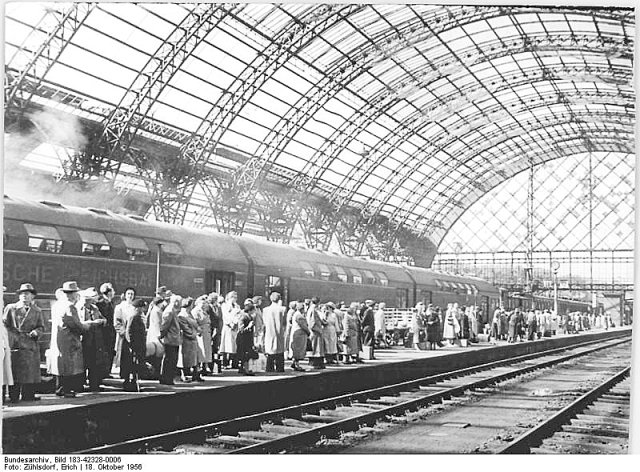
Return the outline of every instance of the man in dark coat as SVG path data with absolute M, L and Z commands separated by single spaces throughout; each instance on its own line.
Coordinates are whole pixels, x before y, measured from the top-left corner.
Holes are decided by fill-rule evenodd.
M 3 322 L 8 332 L 9 346 L 11 350 L 11 359 L 14 384 L 9 387 L 10 402 L 18 402 L 21 396 L 22 400 L 29 401 L 40 400 L 35 395 L 35 387 L 41 382 L 40 365 L 40 353 L 38 340 L 44 331 L 44 318 L 41 310 L 34 302 L 36 291 L 31 283 L 23 283 L 17 292 L 20 300 L 16 303 L 7 305 L 3 314 Z
M 222 311 L 218 301 L 219 295 L 215 292 L 211 292 L 207 298 L 207 302 L 203 308 L 205 312 L 205 314 L 209 316 L 211 333 L 213 362 L 211 363 L 217 365 L 217 371 L 222 372 L 222 361 L 219 353 L 220 349 L 220 341 L 224 323 L 223 322 Z M 213 372 L 213 364 L 210 367 Z
M 78 308 L 78 315 L 81 321 L 88 323 L 87 329 L 82 336 L 82 346 L 84 363 L 87 370 L 90 389 L 93 392 L 100 392 L 99 386 L 103 379 L 109 376 L 111 370 L 111 366 L 113 346 L 107 343 L 110 341 L 105 330 L 106 320 L 94 303 L 98 299 L 98 294 L 92 286 L 91 288 L 79 292 L 83 304 Z M 98 320 L 102 320 L 102 323 L 91 323 Z
M 362 336 L 362 346 L 371 352 L 368 357 L 370 359 L 374 359 L 374 353 L 373 353 L 375 337 L 375 324 L 374 307 L 375 303 L 372 299 L 365 302 L 365 307 L 362 312 L 361 322 Z
M 111 372 L 111 368 L 115 354 L 114 345 L 115 347 L 116 332 L 114 326 L 114 312 L 115 306 L 113 299 L 115 291 L 111 283 L 102 283 L 100 287 L 100 295 L 96 303 L 96 305 L 102 315 L 106 320 L 106 324 L 102 327 L 105 343 L 110 348 L 109 351 L 110 359 L 108 377 Z

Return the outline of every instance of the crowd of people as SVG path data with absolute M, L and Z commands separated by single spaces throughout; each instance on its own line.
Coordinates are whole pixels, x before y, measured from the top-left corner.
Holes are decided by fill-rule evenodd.
M 265 372 L 284 372 L 286 358 L 291 361 L 291 369 L 302 372 L 307 370 L 299 363 L 307 357 L 312 369 L 324 369 L 326 365 L 361 363 L 360 351 L 372 359 L 375 340 L 384 337 L 384 303 L 376 304 L 372 300 L 349 304 L 321 303 L 318 298 L 293 301 L 285 308 L 278 292 L 271 293 L 266 307 L 261 296 L 250 297 L 239 304 L 237 292 L 231 291 L 224 296 L 214 293 L 193 298 L 174 294 L 165 287 L 159 287 L 150 303 L 138 298 L 135 287 L 127 287 L 118 299 L 112 283 L 103 283 L 98 291 L 93 287 L 81 290 L 75 281 L 67 281 L 57 290 L 51 308 L 51 340 L 45 356 L 48 372 L 56 378 L 56 396 L 71 398 L 86 390 L 98 393 L 101 384 L 115 372 L 124 380 L 123 390 L 140 391 L 140 378 L 159 380 L 160 384 L 173 385 L 178 378 L 184 382 L 202 382 L 204 377 L 232 368 L 245 375 L 255 375 L 249 365 L 263 357 Z M 34 391 L 41 381 L 39 340 L 45 331 L 45 317 L 35 301 L 37 293 L 32 284 L 25 283 L 17 290 L 18 302 L 5 306 L 2 328 L 4 374 L 3 381 L 3 404 L 7 386 L 10 402 L 39 400 Z
M 574 334 L 594 328 L 599 329 L 609 329 L 613 324 L 610 314 L 606 312 L 602 314 L 579 312 L 568 312 L 561 316 L 550 310 L 523 310 L 519 308 L 509 311 L 498 307 L 494 313 L 491 323 L 490 329 L 487 329 L 494 341 L 499 340 L 505 340 L 510 343 L 527 340 L 533 340 L 552 336 L 562 332 L 562 334 Z
M 126 391 L 140 391 L 140 379 L 154 379 L 165 385 L 174 385 L 177 379 L 183 382 L 203 382 L 203 377 L 234 369 L 245 375 L 255 375 L 252 366 L 267 372 L 284 372 L 287 358 L 293 371 L 306 372 L 300 362 L 307 358 L 311 369 L 324 369 L 326 365 L 362 363 L 361 352 L 366 359 L 374 359 L 374 347 L 385 347 L 387 342 L 385 304 L 371 300 L 349 303 L 320 302 L 317 297 L 291 302 L 285 307 L 278 292 L 271 293 L 267 304 L 260 295 L 239 302 L 237 292 L 204 294 L 194 299 L 174 294 L 164 286 L 157 289 L 155 296 L 148 304 L 137 296 L 135 287 L 127 287 L 118 298 L 111 282 L 102 284 L 98 291 L 93 287 L 81 290 L 75 281 L 67 281 L 57 290 L 51 308 L 51 341 L 45 357 L 48 372 L 56 378 L 56 396 L 71 398 L 86 390 L 98 392 L 105 379 L 117 372 Z M 409 331 L 415 349 L 420 350 L 478 341 L 479 334 L 484 334 L 489 340 L 524 341 L 553 335 L 561 330 L 566 334 L 587 330 L 592 327 L 608 329 L 612 324 L 610 316 L 581 313 L 569 313 L 561 317 L 547 310 L 511 311 L 496 309 L 490 322 L 485 324 L 480 309 L 450 303 L 445 311 L 431 304 L 418 303 L 413 312 Z M 23 283 L 17 291 L 18 301 L 5 307 L 2 324 L 3 404 L 7 389 L 10 402 L 37 401 L 36 388 L 41 381 L 39 340 L 45 331 L 45 317 L 35 301 L 37 292 L 31 283 Z

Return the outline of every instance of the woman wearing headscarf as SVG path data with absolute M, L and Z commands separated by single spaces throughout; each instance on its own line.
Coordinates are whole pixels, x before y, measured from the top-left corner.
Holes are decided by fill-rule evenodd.
M 193 299 L 189 297 L 182 299 L 181 310 L 178 316 L 178 321 L 180 326 L 182 338 L 181 351 L 182 368 L 185 376 L 191 373 L 191 381 L 195 381 L 204 382 L 201 376 L 198 367 L 198 342 L 199 328 L 198 323 L 192 314 Z
M 248 368 L 249 360 L 257 358 L 257 354 L 254 348 L 255 306 L 252 299 L 246 299 L 243 304 L 243 308 L 238 315 L 238 324 L 236 341 L 237 347 L 238 372 L 245 375 L 255 375 Z
M 147 317 L 146 348 L 146 355 L 153 369 L 153 378 L 158 379 L 160 374 L 162 357 L 164 356 L 164 346 L 160 340 L 161 336 L 162 315 L 165 304 L 165 299 L 161 296 L 157 295 L 151 302 Z
M 306 317 L 304 313 L 305 307 L 304 302 L 298 301 L 292 317 L 291 336 L 290 346 L 292 353 L 292 370 L 303 372 L 306 370 L 299 365 L 299 361 L 304 359 L 306 356 L 306 349 L 308 337 L 310 334 Z
M 341 336 L 344 352 L 345 364 L 351 364 L 354 360 L 356 363 L 359 357 L 358 335 L 359 337 L 357 320 L 358 318 L 357 314 L 358 304 L 355 302 L 350 304 L 349 308 L 344 312 L 343 323 L 343 330 Z
M 198 343 L 198 360 L 201 370 L 205 375 L 213 372 L 208 369 L 211 367 L 213 359 L 212 354 L 211 318 L 205 309 L 207 299 L 206 296 L 202 296 L 196 299 L 194 308 L 192 314 L 198 323 L 199 333 L 197 341 Z
M 424 306 L 423 302 L 417 302 L 415 309 L 412 313 L 411 327 L 411 331 L 413 336 L 413 341 L 414 349 L 420 351 L 420 343 L 422 343 L 426 337 L 425 334 Z
M 453 344 L 456 338 L 456 333 L 459 333 L 460 327 L 458 320 L 456 316 L 457 308 L 457 304 L 453 304 L 449 303 L 444 320 L 443 339 L 447 340 L 448 344 L 451 345 Z
M 237 302 L 238 297 L 237 292 L 233 291 L 226 294 L 225 301 L 222 305 L 223 327 L 221 337 L 220 351 L 223 355 L 223 366 L 228 369 L 230 361 L 232 363 L 231 367 L 236 369 L 237 365 L 236 354 L 237 350 L 236 341 L 238 325 L 238 319 L 241 309 Z
M 335 305 L 331 302 L 330 302 L 322 306 L 321 315 L 324 320 L 322 331 L 322 336 L 324 345 L 325 357 L 328 365 L 333 365 L 338 364 L 337 358 L 338 350 L 338 321 L 334 311 Z
M 440 326 L 439 319 L 437 313 L 433 308 L 432 304 L 429 305 L 426 310 L 426 331 L 427 341 L 429 344 L 429 350 L 435 350 L 439 339 Z
M 82 336 L 82 347 L 85 367 L 87 371 L 87 376 L 89 383 L 90 391 L 95 392 L 100 392 L 100 384 L 104 378 L 109 376 L 111 369 L 111 358 L 112 347 L 108 344 L 111 339 L 105 329 L 107 328 L 107 321 L 95 304 L 99 296 L 94 287 L 79 292 L 80 298 L 77 304 L 78 314 L 81 320 L 85 322 L 90 322 L 98 320 L 104 320 L 104 324 L 90 324 Z
M 310 330 L 310 334 L 309 338 L 311 342 L 311 348 L 312 352 L 309 358 L 310 362 L 314 369 L 324 369 L 324 345 L 322 335 L 324 322 L 320 314 L 320 310 L 318 305 L 319 300 L 316 296 L 312 300 L 307 312 L 307 322 Z

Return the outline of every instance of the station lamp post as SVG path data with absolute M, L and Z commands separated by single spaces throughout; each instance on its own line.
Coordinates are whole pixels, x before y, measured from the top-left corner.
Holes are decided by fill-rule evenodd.
M 551 265 L 552 265 L 553 275 L 554 299 L 554 311 L 557 316 L 558 314 L 558 270 L 561 264 L 557 261 L 553 261 Z

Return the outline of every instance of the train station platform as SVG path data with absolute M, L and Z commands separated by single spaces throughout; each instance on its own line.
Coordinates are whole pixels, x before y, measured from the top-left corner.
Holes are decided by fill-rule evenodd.
M 562 347 L 599 338 L 606 339 L 632 333 L 629 326 L 607 330 L 595 330 L 573 335 L 560 335 L 531 342 L 508 343 L 501 341 L 496 345 L 485 342 L 471 344 L 467 347 L 449 346 L 433 351 L 420 351 L 404 348 L 379 349 L 375 352 L 376 359 L 367 361 L 363 364 L 330 366 L 323 370 L 309 370 L 303 373 L 295 372 L 288 368 L 286 373 L 260 373 L 254 376 L 243 376 L 229 370 L 206 378 L 204 383 L 178 383 L 174 386 L 159 385 L 157 381 L 141 381 L 142 392 L 125 392 L 121 390 L 122 380 L 108 379 L 101 393 L 84 393 L 72 399 L 58 397 L 53 394 L 41 394 L 39 402 L 23 402 L 3 407 L 3 453 L 67 453 L 92 447 L 247 415 L 364 389 L 372 388 L 558 347 Z

